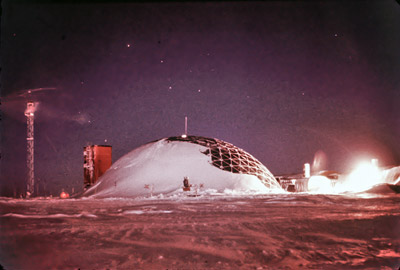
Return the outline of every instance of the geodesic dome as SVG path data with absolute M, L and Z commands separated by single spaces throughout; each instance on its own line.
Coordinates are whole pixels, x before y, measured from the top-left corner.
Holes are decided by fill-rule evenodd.
M 273 187 L 277 184 L 274 177 L 263 164 L 251 155 L 243 150 L 235 146 L 234 145 L 218 139 L 209 138 L 197 136 L 189 136 L 185 137 L 179 136 L 177 137 L 172 137 L 165 139 L 168 141 L 179 141 L 192 143 L 204 146 L 208 148 L 203 153 L 211 158 L 210 163 L 214 166 L 222 170 L 228 171 L 232 173 L 255 175 L 268 187 Z
M 245 151 L 229 143 L 216 139 L 197 136 L 178 136 L 166 138 L 151 142 L 133 150 L 115 162 L 105 174 L 101 176 L 96 184 L 84 193 L 84 196 L 107 197 L 131 197 L 148 195 L 150 186 L 152 194 L 177 192 L 182 190 L 182 181 L 187 177 L 194 186 L 201 186 L 205 189 L 220 192 L 227 190 L 240 191 L 268 192 L 273 189 L 282 189 L 274 177 L 262 163 Z

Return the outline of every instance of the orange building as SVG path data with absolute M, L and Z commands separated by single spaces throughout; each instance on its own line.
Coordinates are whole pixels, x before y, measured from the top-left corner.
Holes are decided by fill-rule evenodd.
M 84 147 L 83 153 L 84 155 L 84 185 L 85 189 L 95 184 L 100 176 L 104 174 L 110 167 L 112 163 L 112 147 L 107 145 L 92 145 Z

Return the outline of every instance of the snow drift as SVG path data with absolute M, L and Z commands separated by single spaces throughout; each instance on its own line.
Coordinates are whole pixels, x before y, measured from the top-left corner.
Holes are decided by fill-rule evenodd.
M 243 150 L 233 145 L 217 139 L 193 136 L 186 137 L 170 137 L 146 144 L 132 151 L 121 158 L 111 166 L 109 170 L 101 177 L 97 183 L 83 194 L 84 196 L 103 197 L 130 197 L 145 196 L 150 194 L 169 193 L 182 190 L 184 177 L 188 177 L 193 188 L 201 186 L 203 190 L 214 190 L 221 193 L 226 190 L 264 192 L 282 189 L 274 177 L 262 163 Z

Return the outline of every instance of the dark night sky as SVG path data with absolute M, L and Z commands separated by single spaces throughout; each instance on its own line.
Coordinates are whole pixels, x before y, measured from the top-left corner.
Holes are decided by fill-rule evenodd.
M 394 1 L 375 1 L 235 2 L 106 3 L 86 1 L 81 5 L 68 0 L 52 4 L 47 1 L 2 1 L 1 36 L 1 82 L 2 110 L 1 149 L 1 179 L 3 192 L 25 186 L 26 126 L 24 114 L 25 100 L 16 97 L 19 91 L 42 87 L 54 87 L 58 90 L 37 92 L 34 98 L 40 103 L 35 120 L 35 159 L 36 179 L 47 184 L 46 188 L 56 194 L 63 188 L 83 187 L 83 147 L 89 143 L 113 145 L 113 161 L 142 144 L 164 137 L 183 134 L 185 114 L 189 117 L 189 134 L 219 138 L 244 149 L 260 160 L 274 175 L 301 171 L 303 162 L 312 162 L 315 153 L 321 149 L 329 159 L 327 169 L 346 171 L 359 159 L 377 157 L 382 165 L 398 165 L 400 160 L 400 5 Z

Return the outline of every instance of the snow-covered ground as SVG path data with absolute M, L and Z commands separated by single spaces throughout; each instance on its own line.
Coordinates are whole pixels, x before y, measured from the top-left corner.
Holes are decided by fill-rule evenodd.
M 53 269 L 398 269 L 400 265 L 400 196 L 389 186 L 399 184 L 400 166 L 382 172 L 376 167 L 364 167 L 338 180 L 335 186 L 326 176 L 312 176 L 308 182 L 309 193 L 288 193 L 283 190 L 268 169 L 248 153 L 222 141 L 201 137 L 188 137 L 189 143 L 176 136 L 147 144 L 130 152 L 115 163 L 83 197 L 72 199 L 20 199 L 0 198 L 0 265 L 5 269 L 24 269 L 28 270 Z M 182 191 L 182 181 L 185 176 L 190 177 L 191 191 Z M 383 188 L 375 189 L 377 183 Z
M 383 195 L 373 195 L 365 193 L 350 195 L 274 194 L 257 195 L 253 194 L 209 194 L 198 197 L 187 197 L 179 192 L 168 196 L 130 199 L 39 199 L 23 200 L 0 198 L 0 263 L 4 269 L 212 269 L 398 269 L 400 265 L 400 196 L 394 193 Z

